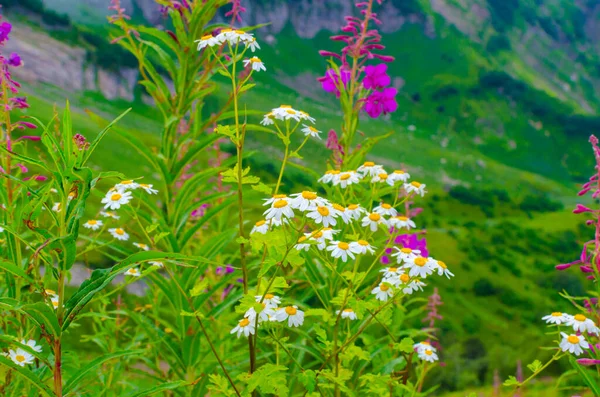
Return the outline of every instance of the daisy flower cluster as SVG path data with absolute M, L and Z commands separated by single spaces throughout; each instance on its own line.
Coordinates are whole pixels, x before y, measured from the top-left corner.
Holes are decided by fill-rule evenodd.
M 306 112 L 292 108 L 290 105 L 281 105 L 278 107 L 273 109 L 268 113 L 264 115 L 260 124 L 264 126 L 270 125 L 274 125 L 276 121 L 284 121 L 282 122 L 292 121 L 298 123 L 294 129 L 294 130 L 298 127 L 299 123 L 306 122 L 315 123 L 315 119 Z M 306 137 L 314 137 L 320 139 L 321 131 L 312 126 L 303 123 L 301 130 Z
M 255 334 L 256 328 L 265 322 L 283 322 L 287 321 L 288 327 L 298 327 L 302 325 L 304 321 L 304 312 L 295 305 L 280 307 L 281 301 L 281 297 L 268 293 L 263 296 L 259 295 L 255 297 L 256 301 L 262 305 L 262 310 L 257 312 L 253 306 L 245 312 L 244 318 L 240 320 L 236 326 L 231 330 L 230 334 L 237 334 L 238 339 L 242 335 L 248 337 Z
M 206 48 L 219 47 L 226 44 L 237 52 L 238 45 L 244 44 L 244 52 L 249 49 L 254 53 L 260 47 L 253 34 L 240 30 L 229 28 L 221 29 L 217 35 L 207 34 L 194 42 L 198 43 L 197 50 L 200 51 Z M 244 60 L 244 67 L 250 66 L 252 70 L 257 72 L 262 71 L 266 71 L 266 67 L 259 57 L 253 56 L 252 57 Z
M 438 361 L 437 349 L 428 342 L 424 341 L 422 342 L 416 343 L 413 347 L 418 356 L 421 360 L 429 362 L 433 362 Z
M 3 356 L 8 358 L 12 361 L 17 365 L 23 367 L 26 365 L 30 365 L 34 363 L 35 356 L 25 350 L 21 348 L 14 349 L 16 350 L 11 349 L 7 352 L 0 353 Z M 30 348 L 36 352 L 41 353 L 43 348 L 37 344 L 35 340 L 21 340 L 21 344 L 26 345 Z
M 562 351 L 572 353 L 578 356 L 583 353 L 583 349 L 589 349 L 589 344 L 582 333 L 586 333 L 597 336 L 600 335 L 600 330 L 597 326 L 594 321 L 582 314 L 571 315 L 566 313 L 558 312 L 554 312 L 541 318 L 548 324 L 572 328 L 569 333 L 563 332 L 560 333 L 562 339 L 559 344 L 559 346 Z

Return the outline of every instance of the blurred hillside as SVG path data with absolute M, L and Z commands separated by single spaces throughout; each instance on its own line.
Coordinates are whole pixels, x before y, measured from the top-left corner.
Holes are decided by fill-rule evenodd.
M 390 130 L 397 132 L 385 144 L 374 147 L 373 159 L 393 168 L 402 165 L 426 182 L 431 193 L 422 203 L 425 208 L 417 223 L 427 229 L 430 252 L 444 258 L 458 277 L 439 290 L 445 303 L 442 341 L 447 366 L 437 379 L 445 390 L 491 383 L 495 368 L 503 378 L 513 374 L 517 359 L 527 362 L 544 357 L 533 341 L 547 340 L 539 318 L 551 311 L 564 309 L 556 292 L 564 288 L 576 295 L 585 287 L 578 275 L 555 272 L 554 264 L 572 260 L 590 231 L 578 225 L 578 218 L 570 213 L 576 190 L 575 183 L 585 179 L 594 167 L 587 139 L 600 128 L 600 41 L 600 0 L 386 0 L 380 11 L 386 52 L 397 57 L 389 70 L 399 91 L 399 110 L 391 117 L 360 122 L 366 135 L 377 135 Z M 19 51 L 25 62 L 18 75 L 32 101 L 32 112 L 44 120 L 50 119 L 53 105 L 68 96 L 76 108 L 76 125 L 86 137 L 97 129 L 80 110 L 88 107 L 110 119 L 131 105 L 135 108 L 122 124 L 147 142 L 155 142 L 160 129 L 159 119 L 137 83 L 136 62 L 118 46 L 109 44 L 108 0 L 0 0 L 5 14 L 15 25 L 9 49 Z M 243 2 L 249 11 L 243 16 L 246 24 L 272 23 L 258 31 L 262 48 L 260 54 L 269 72 L 255 76 L 258 84 L 246 99 L 256 109 L 267 110 L 282 103 L 291 103 L 315 116 L 320 130 L 339 129 L 338 112 L 333 98 L 323 93 L 315 79 L 324 73 L 326 64 L 316 51 L 336 48 L 327 38 L 342 25 L 344 16 L 352 12 L 351 0 L 255 0 Z M 92 159 L 98 167 L 126 170 L 132 176 L 143 175 L 146 170 L 123 143 L 110 134 L 103 146 L 105 157 Z M 267 136 L 255 136 L 247 144 L 265 155 L 252 158 L 252 166 L 268 175 L 276 167 L 280 151 Z M 121 0 L 134 22 L 160 25 L 165 22 L 154 0 Z M 304 164 L 322 173 L 327 153 L 321 142 L 310 142 Z M 299 173 L 285 180 L 286 187 L 314 183 Z

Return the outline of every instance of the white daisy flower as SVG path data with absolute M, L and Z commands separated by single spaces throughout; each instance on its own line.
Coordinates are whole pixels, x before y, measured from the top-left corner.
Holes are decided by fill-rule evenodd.
M 376 299 L 382 301 L 386 301 L 393 296 L 393 294 L 392 287 L 387 282 L 383 282 L 373 289 L 371 293 L 376 295 Z
M 272 109 L 271 111 L 276 119 L 284 121 L 287 120 L 294 120 L 299 122 L 301 118 L 300 112 L 294 109 L 289 105 L 280 105 L 280 107 Z
M 150 264 L 152 266 L 159 267 L 157 268 L 162 268 L 164 267 L 164 263 L 160 261 L 149 261 L 148 264 Z
M 316 120 L 307 113 L 303 111 L 299 111 L 301 120 L 302 119 L 307 120 L 314 124 Z
M 55 202 L 51 210 L 58 213 L 61 211 L 61 203 L 59 202 Z
M 244 65 L 244 67 L 247 67 L 250 63 L 252 70 L 253 70 L 257 72 L 261 71 L 266 71 L 266 67 L 265 67 L 263 62 L 257 57 L 252 57 L 243 61 Z
M 266 304 L 266 307 L 273 308 L 277 308 L 281 303 L 281 298 L 278 296 L 268 293 L 264 295 L 264 299 L 263 300 L 263 296 L 259 295 L 255 296 L 256 302 L 261 302 Z
M 391 186 L 392 186 L 395 184 L 389 179 L 389 175 L 387 173 L 383 172 L 372 177 L 371 182 L 372 183 L 386 183 Z
M 413 280 L 405 286 L 401 291 L 405 294 L 410 295 L 414 292 L 419 291 L 423 291 L 423 287 L 427 286 L 426 285 L 426 284 L 418 280 Z M 408 275 L 401 275 L 400 279 L 402 282 L 403 278 L 402 276 L 407 276 L 408 278 Z
M 560 312 L 554 312 L 549 315 L 542 317 L 542 320 L 546 321 L 546 323 L 551 324 L 560 325 L 567 322 L 567 321 L 570 316 L 564 313 Z
M 318 182 L 323 183 L 329 183 L 333 181 L 333 179 L 340 175 L 340 171 L 338 170 L 327 170 L 324 175 L 320 178 L 319 177 Z
M 308 238 L 305 232 L 305 236 L 300 236 L 297 243 L 295 244 L 294 248 L 299 251 L 309 251 L 311 244 L 307 243 Z M 308 237 L 312 234 L 308 233 Z
M 249 337 L 249 335 L 253 335 L 255 332 L 254 324 L 247 318 L 243 318 L 245 319 L 240 320 L 237 326 L 232 329 L 230 333 L 231 334 L 237 333 L 237 337 L 239 338 L 242 334 L 246 337 Z
M 417 256 L 405 265 L 409 270 L 408 273 L 410 277 L 417 277 L 425 278 L 429 275 L 433 273 L 433 267 L 430 260 L 421 256 Z
M 129 190 L 133 190 L 137 189 L 140 185 L 136 182 L 133 180 L 124 180 L 114 186 L 115 190 L 123 192 Z
M 260 124 L 264 126 L 271 125 L 275 124 L 274 123 L 274 115 L 271 111 L 270 113 L 265 114 Z
M 260 47 L 255 38 L 253 36 L 251 39 L 246 41 L 245 43 L 248 48 L 254 53 L 256 49 L 260 49 Z
M 267 220 L 271 219 L 280 220 L 284 217 L 289 218 L 294 218 L 294 213 L 292 209 L 289 204 L 288 200 L 284 199 L 279 199 L 273 202 L 272 207 L 265 211 L 264 214 Z
M 102 204 L 105 204 L 104 208 L 113 210 L 118 209 L 123 205 L 128 204 L 132 198 L 131 192 L 127 191 L 118 191 L 114 192 L 108 192 L 107 194 L 101 201 Z
M 150 247 L 146 244 L 134 242 L 133 245 L 140 249 L 145 251 L 149 251 L 150 249 Z
M 417 353 L 421 354 L 424 350 L 430 350 L 434 352 L 434 354 L 438 350 L 430 344 L 432 343 L 426 341 L 422 341 L 413 345 L 413 349 L 415 349 Z
M 409 174 L 402 170 L 396 170 L 389 174 L 388 179 L 389 179 L 394 183 L 398 181 L 406 182 L 410 178 L 410 174 Z
M 141 274 L 138 268 L 131 267 L 133 268 L 130 268 L 125 272 L 124 273 L 125 276 L 132 276 L 137 277 L 141 276 Z
M 337 222 L 335 218 L 335 211 L 332 207 L 322 206 L 318 206 L 312 209 L 306 214 L 307 218 L 313 219 L 317 224 L 321 224 L 326 227 L 330 225 L 335 226 Z
M 326 248 L 327 244 L 327 240 L 323 231 L 317 231 L 315 232 L 309 233 L 305 233 L 305 234 L 309 239 L 317 242 L 316 246 L 318 250 L 322 250 Z
M 154 189 L 152 184 L 139 184 L 139 188 L 143 189 L 145 192 L 152 195 L 153 194 L 157 194 L 158 192 L 158 190 Z
M 315 128 L 311 126 L 306 126 L 308 125 L 303 124 L 303 127 L 301 131 L 304 132 L 305 136 L 309 136 L 321 139 L 320 135 L 321 131 L 320 131 Z
M 298 307 L 294 305 L 295 306 L 288 306 L 284 308 L 279 308 L 276 312 L 275 316 L 276 320 L 280 322 L 288 320 L 288 326 L 292 327 L 298 327 L 302 325 L 304 320 L 304 312 L 298 309 Z
M 391 280 L 389 282 L 395 286 L 399 285 L 401 275 L 404 274 L 404 270 L 400 268 L 396 267 L 388 267 L 381 270 L 379 271 L 384 274 L 383 275 L 384 281 L 389 280 Z
M 301 192 L 303 193 L 297 193 L 290 196 L 291 198 L 290 205 L 293 209 L 297 209 L 303 211 L 316 208 L 318 206 L 323 206 L 328 203 L 326 199 L 321 198 L 314 192 L 306 191 Z
M 38 345 L 37 345 L 35 340 L 29 339 L 31 340 L 21 340 L 21 343 L 28 346 L 33 350 L 39 353 L 42 352 L 42 346 Z
M 351 204 L 346 208 L 346 212 L 351 219 L 358 220 L 361 218 L 364 213 L 367 213 L 366 209 L 365 209 L 358 204 Z
M 28 352 L 20 348 L 15 349 L 17 350 L 9 350 L 9 358 L 16 364 L 22 367 L 28 365 L 33 364 L 35 357 Z
M 448 279 L 449 279 L 454 276 L 454 274 L 450 272 L 445 262 L 436 260 L 430 257 L 431 258 L 428 258 L 430 262 L 433 266 L 434 271 L 437 271 L 439 276 L 445 275 Z
M 398 215 L 398 211 L 389 204 L 385 203 L 381 203 L 381 204 L 373 209 L 373 212 L 377 213 L 381 215 L 390 216 L 394 217 Z
M 429 349 L 426 349 L 421 352 L 423 353 L 419 353 L 418 356 L 421 360 L 429 362 L 434 362 L 438 360 L 438 356 L 437 355 L 433 350 Z
M 266 321 L 270 321 L 271 317 L 275 316 L 275 309 L 268 307 L 263 301 L 262 305 L 263 309 L 258 315 L 258 319 L 259 323 Z M 251 323 L 255 323 L 257 315 L 255 310 L 252 306 L 244 315 L 245 318 L 249 319 Z
M 332 258 L 341 258 L 343 262 L 347 262 L 348 258 L 355 259 L 354 254 L 350 248 L 350 244 L 345 242 L 337 241 L 331 241 L 329 246 L 327 248 L 328 251 L 331 251 Z
M 594 330 L 596 327 L 595 323 L 592 320 L 581 314 L 578 314 L 568 318 L 566 324 L 568 326 L 572 326 L 575 331 L 584 332 L 590 330 Z
M 55 295 L 51 296 L 51 302 L 52 306 L 56 311 L 59 305 L 59 297 L 58 295 Z
M 561 332 L 562 339 L 559 345 L 563 352 L 569 352 L 574 354 L 577 356 L 583 353 L 583 349 L 589 349 L 589 344 L 582 335 L 577 335 L 573 334 L 569 335 L 563 332 Z
M 362 218 L 362 227 L 369 227 L 372 232 L 378 231 L 377 230 L 380 224 L 387 226 L 387 222 L 380 214 L 376 213 L 372 213 Z
M 273 197 L 266 199 L 262 199 L 266 202 L 263 203 L 263 206 L 271 205 L 272 206 L 275 201 L 284 200 L 289 201 L 289 198 L 284 194 L 278 194 L 276 195 L 271 196 Z
M 321 231 L 323 234 L 323 238 L 326 240 L 333 240 L 335 234 L 339 233 L 341 231 L 338 229 L 333 229 L 329 227 L 324 227 L 326 228 L 322 228 Z
M 416 227 L 415 223 L 409 218 L 405 216 L 395 216 L 391 218 L 388 221 L 390 225 L 391 226 L 398 229 L 403 228 L 407 228 L 405 229 L 409 230 Z
M 72 191 L 68 194 L 68 201 L 70 201 L 74 199 L 75 197 L 76 199 L 76 192 Z
M 340 217 L 345 224 L 346 222 L 346 224 L 350 222 L 352 218 L 351 217 L 347 211 L 346 208 L 338 204 L 334 203 L 333 202 L 332 206 L 335 213 L 335 216 Z
M 397 252 L 391 255 L 392 257 L 396 257 L 398 265 L 399 264 L 403 262 L 407 263 L 411 261 L 421 253 L 421 251 L 419 250 L 414 250 L 410 248 L 406 247 L 401 248 L 395 247 L 394 248 Z
M 428 192 L 425 190 L 426 186 L 427 185 L 414 181 L 413 182 L 404 184 L 404 187 L 408 194 L 409 193 L 414 192 L 422 197 Z
M 201 37 L 201 39 L 194 41 L 198 43 L 197 50 L 198 51 L 199 51 L 208 46 L 208 47 L 212 47 L 216 45 L 220 45 L 222 44 L 220 40 L 216 37 L 211 35 L 212 34 L 208 34 Z
M 342 311 L 341 312 L 341 317 L 342 319 L 357 320 L 357 316 L 353 309 L 349 308 L 347 308 Z M 340 310 L 336 311 L 336 315 L 340 315 Z
M 373 162 L 367 161 L 369 162 L 366 162 L 361 166 L 357 169 L 357 172 L 362 174 L 364 176 L 374 177 L 385 172 L 382 166 L 381 165 L 377 165 Z
M 111 235 L 118 240 L 123 241 L 127 241 L 129 238 L 129 234 L 124 231 L 124 229 L 120 228 L 112 228 L 108 230 Z
M 44 290 L 46 295 L 50 297 L 54 297 L 54 296 L 58 297 L 57 293 L 54 290 L 46 289 Z
M 366 253 L 374 254 L 374 247 L 371 246 L 368 241 L 364 240 L 358 240 L 358 241 L 350 243 L 350 250 L 355 253 L 360 254 L 368 254 Z
M 88 229 L 94 230 L 94 231 L 99 229 L 99 228 L 103 226 L 103 222 L 100 220 L 88 220 L 87 222 L 83 224 L 84 227 Z
M 120 219 L 120 215 L 119 217 L 115 212 L 109 211 L 101 211 L 100 214 L 101 216 L 114 219 Z
M 266 234 L 269 229 L 270 223 L 269 221 L 269 223 L 265 220 L 261 220 L 257 222 L 256 222 L 252 229 L 250 233 L 251 234 L 257 233 Z
M 340 185 L 341 188 L 345 188 L 350 185 L 360 183 L 360 176 L 354 171 L 346 171 L 341 173 L 336 177 L 334 177 L 332 181 L 334 186 Z
M 0 233 L 4 232 L 4 228 L 2 227 L 0 227 Z

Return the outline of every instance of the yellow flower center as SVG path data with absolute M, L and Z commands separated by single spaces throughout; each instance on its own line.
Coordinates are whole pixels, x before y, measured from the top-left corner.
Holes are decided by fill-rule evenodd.
M 120 182 L 121 185 L 125 185 L 132 184 L 133 182 L 133 180 L 127 180 Z
M 307 237 L 306 236 L 302 236 L 298 239 L 298 243 L 301 243 L 305 241 L 306 239 L 307 241 Z
M 432 350 L 425 350 L 425 354 L 429 356 L 431 356 L 433 354 Z
M 330 212 L 327 207 L 319 206 L 321 207 L 317 207 L 317 210 L 321 216 L 327 216 L 331 213 Z
M 400 249 L 401 252 L 407 254 L 408 254 L 412 253 L 412 249 L 408 248 L 404 248 Z
M 287 206 L 288 205 L 287 201 L 283 200 L 278 200 L 273 203 L 274 208 L 283 208 Z
M 402 170 L 395 170 L 394 173 L 397 174 L 403 174 L 406 173 Z
M 560 317 L 562 316 L 562 312 L 553 312 L 551 315 L 554 317 Z
M 116 193 L 112 195 L 111 196 L 111 200 L 113 201 L 117 201 L 121 199 L 123 195 Z
M 16 355 L 15 357 L 16 361 L 20 362 L 24 362 L 25 360 L 25 356 L 21 355 Z
M 280 108 L 291 108 L 291 106 L 289 105 L 280 105 Z
M 257 222 L 256 221 L 255 226 L 259 227 L 264 225 L 266 222 L 265 220 L 261 220 Z
M 392 207 L 391 205 L 387 204 L 382 204 L 381 207 L 385 209 L 391 209 Z
M 119 235 L 123 235 L 125 233 L 123 229 L 119 228 L 117 228 L 116 230 L 115 228 L 115 233 Z
M 284 194 L 277 194 L 279 195 L 274 195 L 273 198 L 276 199 L 282 199 L 288 197 Z
M 274 295 L 272 294 L 265 294 L 264 297 L 266 299 L 273 299 L 274 297 Z
M 383 283 L 381 284 L 380 285 L 380 290 L 384 292 L 388 290 L 389 290 L 390 287 L 387 285 Z
M 382 217 L 378 214 L 376 213 L 372 213 L 369 215 L 369 219 L 372 221 L 376 222 L 380 220 L 381 218 Z
M 574 319 L 577 321 L 582 322 L 586 320 L 587 319 L 584 315 L 580 314 L 578 314 L 574 316 Z
M 245 327 L 249 325 L 250 323 L 250 321 L 246 318 L 242 319 L 239 323 L 240 328 L 241 327 Z
M 302 197 L 305 199 L 309 200 L 313 200 L 317 198 L 317 194 L 313 192 L 307 191 L 303 191 L 302 193 Z
M 340 180 L 347 180 L 352 176 L 348 173 L 346 173 L 340 176 Z
M 347 313 L 352 313 L 353 311 L 353 309 L 349 308 L 342 310 Z
M 431 345 L 430 342 L 424 341 L 425 342 L 421 342 L 421 344 L 426 345 Z
M 419 188 L 421 185 L 421 183 L 414 181 L 410 183 L 412 184 L 411 185 L 417 188 Z
M 336 175 L 341 173 L 341 171 L 337 170 L 331 170 L 331 174 Z
M 308 126 L 308 129 L 312 132 L 317 132 L 319 131 L 315 128 L 311 126 Z M 302 113 L 304 114 L 303 111 Z
M 318 232 L 313 234 L 313 238 L 317 239 L 322 237 L 323 236 L 323 232 L 321 231 Z
M 378 175 L 381 180 L 386 180 L 388 177 L 389 176 L 385 173 L 382 173 Z
M 338 204 L 333 204 L 333 208 L 341 212 L 345 212 L 346 209 L 342 206 Z
M 427 259 L 422 257 L 417 257 L 414 261 L 415 265 L 420 266 L 418 267 L 423 267 L 427 263 Z
M 292 115 L 296 113 L 293 109 L 287 109 L 286 111 L 287 113 Z
M 438 264 L 441 268 L 446 269 L 447 269 L 447 265 L 442 261 L 437 261 Z
M 353 210 L 355 210 L 359 208 L 359 205 L 355 204 L 350 204 L 348 207 L 348 209 Z
M 349 244 L 345 242 L 339 242 L 338 244 L 338 248 L 342 249 L 343 250 L 348 250 L 349 248 Z
M 95 220 L 89 220 L 87 223 L 90 225 L 96 225 L 98 222 Z
M 407 283 L 409 281 L 410 277 L 406 274 L 402 274 L 400 277 L 400 279 L 403 283 Z
M 60 303 L 56 300 L 54 301 L 52 301 L 53 307 L 57 308 L 59 304 Z
M 285 309 L 286 313 L 291 316 L 296 314 L 297 313 L 297 309 L 295 307 L 291 306 L 287 306 Z
M 241 30 L 235 30 L 234 32 L 238 34 L 245 34 L 245 32 Z
M 47 289 L 45 291 L 46 294 L 50 295 L 54 295 L 57 293 L 53 290 Z
M 230 28 L 226 28 L 224 29 L 223 30 L 222 28 L 221 33 L 226 33 L 234 31 Z
M 253 57 L 249 59 L 251 60 L 250 61 L 253 63 L 259 63 L 262 61 L 257 57 Z
M 579 344 L 579 337 L 575 335 L 569 335 L 567 339 L 569 343 L 574 344 Z
M 373 162 L 366 162 L 362 165 L 365 167 L 372 167 L 376 164 Z
M 145 188 L 150 188 L 150 185 L 148 184 L 139 184 L 140 187 Z
M 408 219 L 408 217 L 402 216 L 397 216 L 396 219 L 400 221 L 407 221 Z
M 397 270 L 398 269 L 394 267 L 390 267 L 388 270 L 388 272 L 395 273 Z
M 205 35 L 201 37 L 201 40 L 207 40 L 213 37 L 211 36 L 213 35 Z
M 369 246 L 369 243 L 365 240 L 358 240 L 357 243 L 362 246 Z

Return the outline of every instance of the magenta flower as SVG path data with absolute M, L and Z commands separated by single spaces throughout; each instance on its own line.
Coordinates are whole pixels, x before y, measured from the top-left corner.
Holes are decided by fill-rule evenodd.
M 12 25 L 8 22 L 4 22 L 0 23 L 0 43 L 1 45 L 4 41 L 8 40 L 8 37 L 12 29 Z
M 586 212 L 593 212 L 593 210 L 587 207 L 580 204 L 577 204 L 575 209 L 573 211 L 574 214 L 578 214 Z
M 343 86 L 345 88 L 349 80 L 350 80 L 351 74 L 347 69 L 340 69 L 341 79 L 340 83 L 340 77 L 334 69 L 329 69 L 324 76 L 317 79 L 322 85 L 323 90 L 327 92 L 334 93 L 339 99 L 340 93 L 339 87 Z
M 387 75 L 387 64 L 378 64 L 380 65 L 373 66 L 369 65 L 364 68 L 365 76 L 363 80 L 363 85 L 365 89 L 380 89 L 388 86 L 391 82 L 390 76 Z
M 18 53 L 12 52 L 14 53 L 11 53 L 7 61 L 8 65 L 15 67 L 18 67 L 23 65 L 22 60 Z
M 384 115 L 395 111 L 398 106 L 395 98 L 397 94 L 397 89 L 389 87 L 381 91 L 375 91 L 365 100 L 363 110 L 372 118 L 378 118 L 383 113 Z

